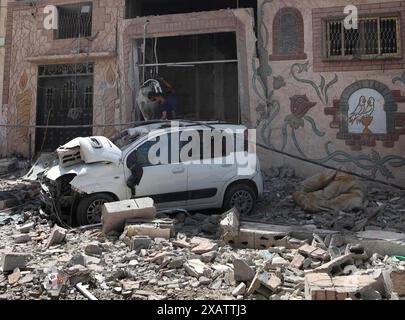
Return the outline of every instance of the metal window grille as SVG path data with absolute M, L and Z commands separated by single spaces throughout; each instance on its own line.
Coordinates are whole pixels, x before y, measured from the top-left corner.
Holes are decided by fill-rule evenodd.
M 393 57 L 400 56 L 400 26 L 398 17 L 370 17 L 366 18 L 358 18 L 358 29 L 345 29 L 343 20 L 331 20 L 327 21 L 327 57 L 330 58 L 354 57 L 365 58 L 388 57 Z
M 75 5 L 58 6 L 59 24 L 57 34 L 57 39 L 63 39 L 83 37 L 87 37 L 91 36 L 92 28 L 92 6 L 91 3 Z

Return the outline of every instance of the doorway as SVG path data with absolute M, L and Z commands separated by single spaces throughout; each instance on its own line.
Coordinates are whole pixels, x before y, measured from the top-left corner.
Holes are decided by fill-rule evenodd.
M 85 126 L 83 127 L 55 128 L 38 128 L 36 131 L 36 138 L 35 149 L 37 153 L 46 152 L 51 152 L 60 146 L 65 144 L 76 137 L 89 136 L 92 134 L 92 128 L 88 126 L 93 120 L 93 69 L 94 67 L 92 63 L 85 63 L 81 64 L 45 65 L 39 67 L 38 79 L 37 112 L 36 122 L 38 126 Z
M 150 79 L 163 78 L 173 86 L 178 98 L 177 118 L 191 120 L 218 120 L 235 123 L 240 123 L 241 119 L 240 114 L 237 48 L 235 32 L 224 32 L 193 35 L 150 38 L 145 39 L 145 57 L 143 53 L 143 39 L 136 40 L 137 59 L 136 63 L 137 73 L 139 75 L 141 84 Z M 163 85 L 162 91 L 166 91 Z

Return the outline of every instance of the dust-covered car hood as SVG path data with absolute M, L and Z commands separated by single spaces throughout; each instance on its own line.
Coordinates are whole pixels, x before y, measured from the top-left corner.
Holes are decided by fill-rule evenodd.
M 58 148 L 57 151 L 59 159 L 59 165 L 63 167 L 67 167 L 81 163 L 91 164 L 92 163 L 104 162 L 113 163 L 117 165 L 119 164 L 122 157 L 122 151 L 107 138 L 100 136 L 95 136 L 93 137 L 82 137 L 76 138 L 64 145 Z

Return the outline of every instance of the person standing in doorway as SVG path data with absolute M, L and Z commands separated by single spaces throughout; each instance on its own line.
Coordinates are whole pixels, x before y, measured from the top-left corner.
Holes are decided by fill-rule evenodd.
M 158 102 L 160 106 L 161 120 L 172 120 L 176 118 L 176 114 L 178 106 L 178 98 L 176 93 L 174 87 L 162 78 L 158 80 L 163 83 L 167 88 L 167 94 L 164 96 L 163 94 L 154 92 L 153 91 L 148 94 L 148 97 L 151 101 Z

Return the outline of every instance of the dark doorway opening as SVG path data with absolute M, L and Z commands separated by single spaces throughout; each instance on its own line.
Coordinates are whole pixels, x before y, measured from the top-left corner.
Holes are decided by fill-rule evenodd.
M 39 66 L 37 108 L 37 126 L 73 126 L 88 125 L 92 123 L 93 117 L 93 63 L 78 64 L 50 65 Z M 92 127 L 77 127 L 75 128 L 38 128 L 36 131 L 36 139 L 35 148 L 36 152 L 52 152 L 58 147 L 77 137 L 92 135 Z
M 160 15 L 183 13 L 187 13 L 218 10 L 223 9 L 253 8 L 256 13 L 257 7 L 257 0 L 205 0 L 201 1 L 191 0 L 126 0 L 126 18 L 134 18 L 143 16 Z
M 225 33 L 217 33 L 182 36 L 153 38 L 146 39 L 146 46 L 145 65 L 143 65 L 143 39 L 139 39 L 137 43 L 138 53 L 138 68 L 141 83 L 149 79 L 163 78 L 175 88 L 179 103 L 176 117 L 181 119 L 198 120 L 219 120 L 240 123 L 238 66 L 236 35 L 233 31 Z

